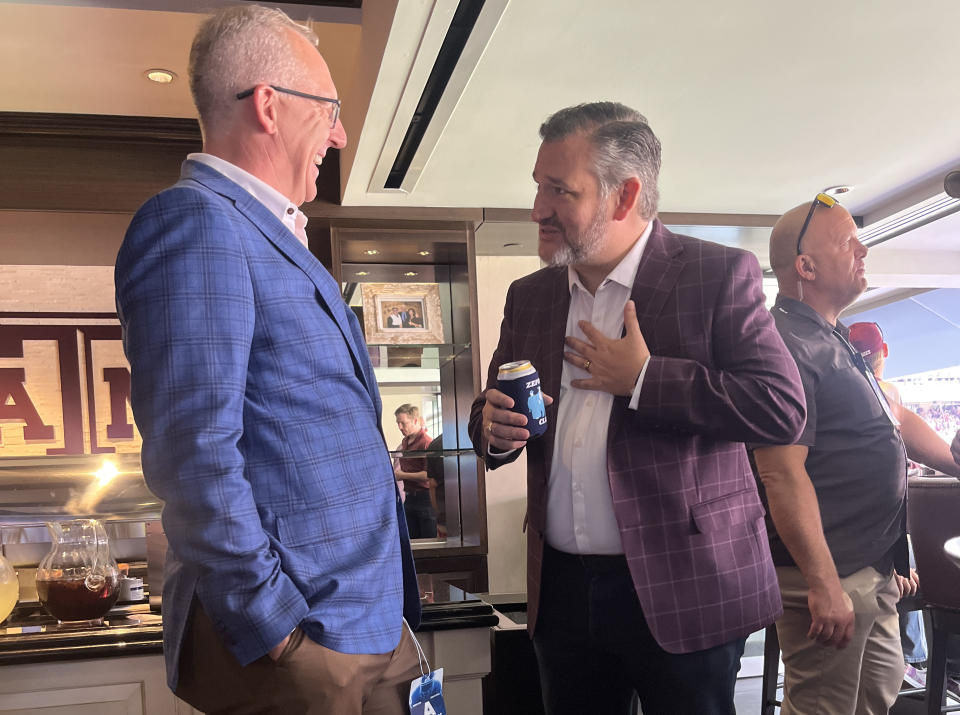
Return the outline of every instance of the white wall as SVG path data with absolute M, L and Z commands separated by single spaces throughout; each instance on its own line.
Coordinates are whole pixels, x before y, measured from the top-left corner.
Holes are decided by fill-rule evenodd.
M 116 309 L 114 295 L 113 266 L 41 265 L 0 265 L 0 312 L 68 312 L 114 313 Z
M 517 461 L 486 474 L 486 502 L 487 506 L 489 591 L 495 593 L 526 592 L 526 541 L 521 529 L 526 507 L 526 460 L 524 454 Z M 540 269 L 540 260 L 535 256 L 477 256 L 477 274 L 479 317 L 479 341 L 481 373 L 485 378 L 492 354 L 498 342 L 506 293 L 511 281 Z

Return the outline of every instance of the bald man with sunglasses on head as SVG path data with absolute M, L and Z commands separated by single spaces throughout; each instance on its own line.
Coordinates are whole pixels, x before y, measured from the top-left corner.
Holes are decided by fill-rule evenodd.
M 922 462 L 926 441 L 917 424 L 892 407 L 860 353 L 849 343 L 849 331 L 837 318 L 867 287 L 864 262 L 868 249 L 859 242 L 854 218 L 833 197 L 823 194 L 789 211 L 775 224 L 770 241 L 770 259 L 780 290 L 772 311 L 777 327 L 797 364 L 806 396 L 807 424 L 795 445 L 754 447 L 753 455 L 768 507 L 771 548 L 785 609 L 777 624 L 785 668 L 783 715 L 874 715 L 887 713 L 897 696 L 904 672 L 896 608 L 908 570 L 906 539 L 906 453 Z

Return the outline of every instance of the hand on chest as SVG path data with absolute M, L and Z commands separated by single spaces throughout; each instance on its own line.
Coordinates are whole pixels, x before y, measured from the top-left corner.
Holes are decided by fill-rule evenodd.
M 582 320 L 588 322 L 606 337 L 612 339 L 622 338 L 624 325 L 623 310 L 629 294 L 626 288 L 617 284 L 607 284 L 598 289 L 596 297 L 578 286 L 573 289 L 564 333 L 565 337 L 571 337 L 591 343 L 580 324 Z M 562 387 L 567 388 L 571 379 L 583 379 L 589 377 L 588 372 L 566 361 L 563 368 Z

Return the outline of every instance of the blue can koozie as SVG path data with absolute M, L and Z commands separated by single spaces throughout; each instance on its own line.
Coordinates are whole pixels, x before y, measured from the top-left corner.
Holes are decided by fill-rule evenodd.
M 541 390 L 540 379 L 536 370 L 528 360 L 523 360 L 500 365 L 498 375 L 498 390 L 511 397 L 514 401 L 513 411 L 526 416 L 528 421 L 525 427 L 530 433 L 530 439 L 543 435 L 547 429 L 547 422 L 546 411 Z

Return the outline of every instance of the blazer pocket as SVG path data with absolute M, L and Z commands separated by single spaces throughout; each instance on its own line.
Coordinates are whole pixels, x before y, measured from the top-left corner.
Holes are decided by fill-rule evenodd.
M 696 532 L 705 534 L 746 522 L 754 522 L 764 515 L 763 507 L 754 489 L 748 488 L 703 502 L 691 506 L 691 513 Z

